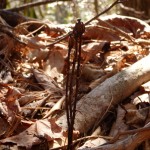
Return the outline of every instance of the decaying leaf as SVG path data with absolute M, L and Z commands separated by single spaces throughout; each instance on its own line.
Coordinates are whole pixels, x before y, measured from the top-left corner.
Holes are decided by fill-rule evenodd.
M 43 88 L 47 90 L 50 90 L 50 92 L 61 92 L 61 90 L 54 79 L 46 74 L 46 73 L 43 72 L 45 71 L 33 69 L 33 72 L 36 79 Z
M 64 58 L 60 52 L 58 51 L 53 51 L 49 56 L 47 60 L 45 62 L 43 66 L 44 70 L 50 77 L 54 79 L 58 82 L 61 82 L 63 78 L 63 75 L 60 73 L 63 71 L 64 65 L 65 63 Z
M 40 137 L 46 138 L 45 139 L 50 142 L 54 140 L 61 139 L 63 136 L 64 138 L 63 132 L 61 128 L 55 124 L 55 120 L 53 119 L 49 120 L 45 119 L 46 120 L 38 120 L 26 130 L 23 132 L 15 136 L 10 137 L 2 140 L 0 140 L 0 143 L 11 143 L 18 146 L 18 148 L 21 147 L 23 147 L 27 149 L 31 149 L 32 146 L 40 143 Z

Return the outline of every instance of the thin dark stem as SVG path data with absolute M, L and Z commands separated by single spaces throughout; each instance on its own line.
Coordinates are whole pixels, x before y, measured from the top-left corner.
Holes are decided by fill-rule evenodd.
M 70 35 L 74 40 L 75 41 L 75 45 L 71 43 L 74 42 L 70 39 L 69 43 L 68 44 L 69 50 L 70 52 L 68 52 L 68 67 L 69 65 L 67 72 L 66 91 L 66 107 L 67 113 L 68 131 L 68 143 L 67 150 L 72 150 L 73 148 L 72 142 L 73 136 L 73 129 L 75 120 L 76 108 L 77 101 L 78 97 L 79 81 L 80 75 L 81 51 L 82 37 L 82 35 L 85 31 L 85 25 L 80 21 L 82 20 L 78 19 L 72 32 L 69 32 L 68 35 L 65 36 L 65 38 Z M 92 21 L 97 18 L 104 13 L 109 10 L 115 5 L 121 1 L 117 0 L 109 7 L 104 11 L 85 23 L 86 25 L 90 23 Z M 71 66 L 70 64 L 70 58 L 71 51 L 73 47 L 75 48 L 74 52 L 74 56 L 73 61 Z M 73 89 L 73 82 L 75 79 L 75 92 Z M 71 73 L 70 74 L 69 69 L 71 69 Z M 73 106 L 72 104 L 73 101 Z
M 67 38 L 71 35 L 72 35 L 72 31 L 68 33 L 67 33 L 64 35 L 57 38 L 57 40 L 56 40 L 52 43 L 47 45 L 47 47 L 50 47 L 62 41 Z
M 65 101 L 66 106 L 65 104 L 66 108 L 67 120 L 68 128 L 70 126 L 70 122 L 69 115 L 70 114 L 69 109 L 69 97 L 68 96 L 69 92 L 68 94 L 69 90 L 69 85 L 70 79 L 69 81 L 70 77 L 69 71 L 70 69 L 70 55 L 71 49 L 69 48 L 68 52 L 67 63 L 68 65 L 67 70 L 66 83 L 66 103 Z
M 72 71 L 70 76 L 70 80 L 69 91 L 70 91 L 69 96 L 69 101 L 70 115 L 69 113 L 70 119 L 70 126 L 68 126 L 68 145 L 67 150 L 71 150 L 72 148 L 72 140 L 73 132 L 73 128 L 74 122 L 73 124 L 74 120 L 73 115 L 74 111 L 72 107 L 72 103 L 74 98 L 73 89 L 73 84 L 75 73 L 76 64 L 78 56 L 78 41 L 79 40 L 75 39 L 75 48 L 73 62 L 72 67 Z
M 73 110 L 73 117 L 72 115 L 73 125 L 74 125 L 75 116 L 76 110 L 76 106 L 78 93 L 79 85 L 80 71 L 80 65 L 81 53 L 81 49 L 82 37 L 79 37 L 78 51 L 77 64 L 76 79 L 76 84 L 75 95 L 75 99 L 74 103 L 73 107 L 74 105 Z

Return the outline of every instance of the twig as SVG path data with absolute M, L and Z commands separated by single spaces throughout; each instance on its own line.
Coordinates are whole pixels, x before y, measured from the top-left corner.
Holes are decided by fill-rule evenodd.
M 35 109 L 38 110 L 49 110 L 51 108 L 43 107 L 36 106 L 38 107 L 21 107 L 21 109 L 22 109 L 35 110 Z
M 112 4 L 105 10 L 94 17 L 85 23 L 85 25 L 87 25 L 92 22 L 92 21 L 96 19 L 100 16 L 108 11 L 114 6 L 118 4 L 124 2 L 120 0 L 117 0 Z M 59 39 L 52 43 L 46 46 L 48 47 L 53 46 L 55 44 L 60 42 L 65 39 L 71 35 L 72 35 L 72 32 L 70 32 L 60 37 Z
M 126 150 L 128 149 L 133 150 L 140 144 L 144 141 L 150 138 L 150 123 L 149 123 L 142 128 L 138 129 L 136 129 L 131 131 L 123 132 L 123 135 L 127 135 L 129 136 L 127 136 L 123 138 L 116 141 L 114 142 L 116 143 L 109 143 L 97 146 L 98 147 L 92 148 L 86 148 L 84 149 L 83 147 L 83 150 L 107 150 L 105 149 L 110 150 Z M 129 134 L 131 134 L 133 135 L 129 135 L 128 135 Z M 131 133 L 136 133 L 134 134 Z
M 121 3 L 120 7 L 129 14 L 129 13 L 137 17 L 143 17 L 145 12 L 143 11 L 138 11 L 133 8 L 125 6 L 122 4 Z
M 145 127 L 137 129 L 127 131 L 123 132 L 119 132 L 109 143 L 113 143 L 117 141 L 121 135 L 133 134 L 138 132 L 142 132 L 145 131 L 150 130 L 150 126 L 146 127 Z
M 73 141 L 73 145 L 81 141 L 88 139 L 98 138 L 102 138 L 108 140 L 112 140 L 113 138 L 114 137 L 104 136 L 96 135 L 98 136 L 93 135 L 91 136 L 82 137 L 78 139 Z M 63 148 L 66 148 L 67 145 L 64 145 L 62 146 L 54 148 L 51 148 L 51 150 L 59 150 Z
M 14 27 L 17 28 L 18 28 L 22 26 L 27 25 L 29 26 L 35 24 L 40 27 L 42 26 L 46 27 L 51 30 L 63 33 L 66 33 L 65 29 L 61 27 L 61 24 L 60 26 L 52 25 L 51 23 L 50 27 L 47 22 L 35 20 L 29 21 L 31 20 L 24 22 L 23 22 L 19 24 L 16 26 Z
M 117 0 L 113 3 L 106 9 L 91 19 L 84 24 L 87 25 L 91 22 L 96 19 L 100 16 L 107 12 L 108 11 L 114 6 L 118 4 L 124 2 L 120 0 Z
M 47 47 L 50 47 L 56 44 L 69 37 L 72 33 L 72 31 L 68 32 L 70 33 L 63 34 L 65 35 L 59 37 L 52 43 L 47 45 Z
M 41 30 L 45 25 L 41 25 L 39 28 L 33 31 L 26 35 L 28 37 Z
M 12 11 L 16 11 L 17 12 L 22 10 L 27 9 L 31 7 L 42 5 L 55 2 L 58 2 L 58 0 L 44 0 L 43 1 L 33 2 L 22 5 L 22 6 L 8 9 L 5 10 Z M 59 0 L 60 1 L 72 1 L 70 0 Z
M 47 97 L 43 98 L 42 102 L 38 105 L 40 106 L 37 106 L 37 108 L 35 108 L 34 112 L 32 114 L 31 118 L 33 118 L 39 109 L 38 108 L 39 107 L 43 106 L 50 97 L 51 95 L 50 93 Z
M 134 41 L 136 40 L 131 36 L 122 30 L 118 28 L 107 22 L 100 19 L 98 19 L 98 21 L 103 23 L 107 25 L 110 29 L 117 33 L 118 33 L 123 36 L 127 39 L 128 39 L 134 43 L 134 44 L 138 44 Z M 101 29 L 101 26 L 100 27 Z
M 17 41 L 18 42 L 24 45 L 25 45 L 27 44 L 22 41 L 14 34 L 13 29 L 12 27 L 6 25 L 0 24 L 0 31 L 6 34 L 10 37 Z

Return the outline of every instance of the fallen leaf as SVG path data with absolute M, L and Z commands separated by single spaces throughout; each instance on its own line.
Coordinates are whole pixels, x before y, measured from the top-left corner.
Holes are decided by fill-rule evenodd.
M 58 82 L 61 82 L 63 80 L 63 76 L 61 72 L 63 71 L 65 63 L 64 57 L 62 55 L 59 51 L 53 51 L 48 57 L 48 59 L 44 62 L 43 63 L 43 68 L 44 72 L 50 76 L 50 77 L 54 79 Z
M 61 92 L 61 90 L 54 79 L 50 76 L 45 73 L 45 72 L 41 70 L 33 69 L 33 72 L 36 79 L 39 83 L 44 89 L 50 90 L 50 92 Z
M 64 135 L 62 129 L 55 123 L 55 119 L 50 119 L 52 120 L 43 119 L 45 120 L 38 120 L 33 124 L 26 130 L 17 135 L 0 140 L 0 143 L 3 144 L 11 143 L 17 145 L 19 147 L 23 147 L 27 149 L 31 149 L 33 145 L 36 145 L 40 143 L 41 142 L 40 137 L 44 137 L 48 142 L 59 139 L 64 138 Z

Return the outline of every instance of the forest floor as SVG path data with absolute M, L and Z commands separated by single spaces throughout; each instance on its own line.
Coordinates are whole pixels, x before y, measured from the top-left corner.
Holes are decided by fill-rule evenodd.
M 141 148 L 144 150 L 150 149 L 150 143 L 148 139 L 150 138 L 150 110 L 150 37 L 150 26 L 141 20 L 131 17 L 112 15 L 97 19 L 85 26 L 85 32 L 82 37 L 80 64 L 80 78 L 77 79 L 79 83 L 74 129 L 73 136 L 73 149 L 104 150 L 117 150 Z M 67 68 L 69 64 L 67 60 L 68 54 L 68 44 L 69 36 L 63 37 L 73 30 L 74 24 L 59 25 L 55 25 L 48 21 L 42 21 L 24 17 L 15 13 L 11 13 L 11 18 L 9 18 L 7 12 L 1 10 L 0 27 L 0 126 L 0 149 L 34 149 L 38 150 L 57 149 L 66 149 L 67 141 L 67 126 L 65 98 L 66 94 Z M 70 55 L 70 63 L 73 63 L 75 49 L 73 46 Z M 75 84 L 76 78 L 72 76 L 71 83 L 73 88 Z

